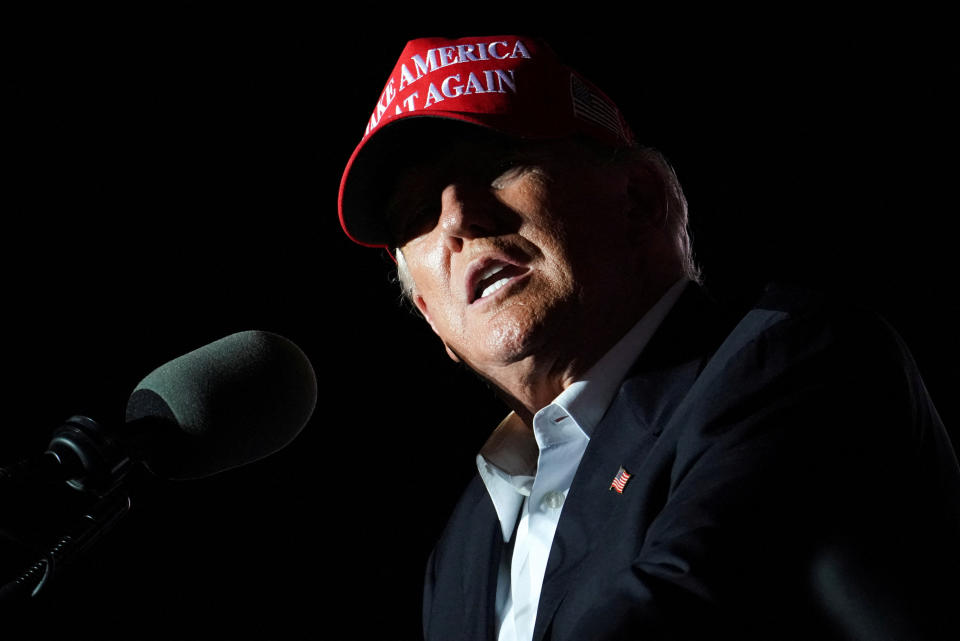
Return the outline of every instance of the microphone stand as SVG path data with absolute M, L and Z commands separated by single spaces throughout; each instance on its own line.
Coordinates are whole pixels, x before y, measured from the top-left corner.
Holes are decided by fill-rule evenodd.
M 129 511 L 131 504 L 127 488 L 121 484 L 102 497 L 79 518 L 79 523 L 57 539 L 42 556 L 19 576 L 0 588 L 0 603 L 12 601 L 28 596 L 36 597 L 44 587 L 49 584 L 56 570 L 79 556 L 111 529 Z
M 47 452 L 37 461 L 4 468 L 0 479 L 12 486 L 48 484 L 65 481 L 70 486 L 95 497 L 95 503 L 83 511 L 82 516 L 41 553 L 40 557 L 17 577 L 0 587 L 0 605 L 30 597 L 36 597 L 51 580 L 57 570 L 79 556 L 116 525 L 119 520 L 129 511 L 131 504 L 127 479 L 133 466 L 131 459 L 118 449 L 101 426 L 87 417 L 74 416 L 55 431 Z

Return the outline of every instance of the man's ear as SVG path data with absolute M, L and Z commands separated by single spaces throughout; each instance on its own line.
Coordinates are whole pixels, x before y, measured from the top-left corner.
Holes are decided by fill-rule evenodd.
M 414 304 L 423 316 L 435 334 L 441 338 L 448 356 L 455 362 L 459 363 L 461 360 L 459 357 L 443 339 L 439 332 L 430 315 L 425 301 L 420 295 L 414 295 L 413 300 Z
M 432 320 L 428 310 L 428 306 L 422 296 L 415 294 L 412 298 L 414 304 L 418 310 L 430 326 L 433 331 L 439 336 L 437 329 Z

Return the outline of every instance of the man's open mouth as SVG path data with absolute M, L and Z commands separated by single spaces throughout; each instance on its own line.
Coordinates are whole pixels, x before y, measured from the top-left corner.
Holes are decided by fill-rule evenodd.
M 498 260 L 494 260 L 487 263 L 478 269 L 474 270 L 469 279 L 470 285 L 468 299 L 471 304 L 479 300 L 489 297 L 509 283 L 514 278 L 527 272 L 527 267 Z

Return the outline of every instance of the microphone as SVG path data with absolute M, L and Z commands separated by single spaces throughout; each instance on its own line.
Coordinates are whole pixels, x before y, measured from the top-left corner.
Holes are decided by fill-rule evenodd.
M 138 384 L 129 398 L 126 410 L 126 427 L 136 445 L 137 455 L 155 475 L 170 479 L 193 479 L 207 476 L 263 458 L 283 448 L 298 435 L 311 416 L 317 401 L 317 385 L 315 373 L 307 357 L 294 343 L 279 335 L 261 331 L 245 331 L 228 336 L 177 358 L 155 369 Z M 145 431 L 149 434 L 145 440 L 140 434 Z
M 192 479 L 207 476 L 266 457 L 290 443 L 308 422 L 317 401 L 316 375 L 307 357 L 294 343 L 279 335 L 261 331 L 247 331 L 233 334 L 176 358 L 152 371 L 137 385 L 127 401 L 125 425 L 117 429 L 106 429 L 87 417 L 73 416 L 54 432 L 47 451 L 38 459 L 0 468 L 0 489 L 62 481 L 97 496 L 97 501 L 69 533 L 59 538 L 43 556 L 14 579 L 0 586 L 0 605 L 29 593 L 36 595 L 48 582 L 54 570 L 85 550 L 115 524 L 130 509 L 126 480 L 134 460 L 141 460 L 152 473 L 168 479 Z
M 253 330 L 235 333 L 183 355 L 153 370 L 137 385 L 127 401 L 125 424 L 118 428 L 105 428 L 87 417 L 73 416 L 54 432 L 46 453 L 39 459 L 0 469 L 0 481 L 23 484 L 67 480 L 74 488 L 101 491 L 118 483 L 129 471 L 132 459 L 142 461 L 151 472 L 164 479 L 181 480 L 201 478 L 261 459 L 283 448 L 298 435 L 312 414 L 318 396 L 315 372 L 305 354 L 292 341 L 273 333 Z

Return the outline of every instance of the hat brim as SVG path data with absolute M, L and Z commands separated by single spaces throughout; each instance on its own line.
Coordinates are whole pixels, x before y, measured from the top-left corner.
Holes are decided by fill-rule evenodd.
M 432 111 L 395 119 L 380 128 L 357 147 L 348 162 L 341 182 L 339 194 L 339 211 L 341 226 L 351 240 L 363 246 L 390 248 L 391 240 L 386 224 L 385 205 L 393 190 L 399 169 L 432 153 L 438 143 L 447 143 L 459 136 L 484 130 L 513 137 L 529 139 L 552 138 L 557 135 L 531 135 L 529 131 L 522 134 L 511 129 L 511 118 L 504 117 L 500 123 L 495 115 L 484 114 L 482 120 L 463 113 L 455 112 Z

